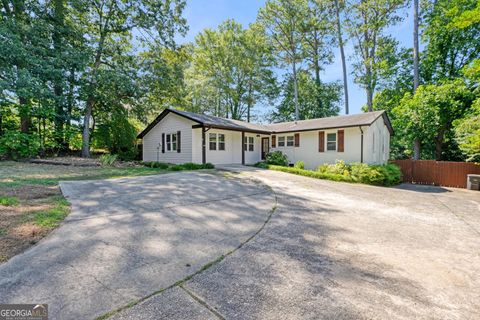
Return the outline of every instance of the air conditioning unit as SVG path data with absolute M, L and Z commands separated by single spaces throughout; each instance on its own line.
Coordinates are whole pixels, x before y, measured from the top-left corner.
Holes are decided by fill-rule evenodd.
M 467 189 L 471 190 L 475 190 L 480 191 L 480 174 L 468 174 L 467 177 Z

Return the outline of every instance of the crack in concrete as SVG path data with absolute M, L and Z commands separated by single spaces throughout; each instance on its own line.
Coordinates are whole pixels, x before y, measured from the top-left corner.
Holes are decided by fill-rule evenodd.
M 225 317 L 218 312 L 215 308 L 207 304 L 206 301 L 201 298 L 190 289 L 187 289 L 186 285 L 180 284 L 179 287 L 185 291 L 188 295 L 202 306 L 212 313 L 213 315 L 219 319 L 224 320 L 225 320 Z

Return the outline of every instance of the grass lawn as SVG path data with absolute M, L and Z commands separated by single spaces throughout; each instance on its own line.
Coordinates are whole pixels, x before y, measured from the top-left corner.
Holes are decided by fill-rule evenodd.
M 122 167 L 80 167 L 24 163 L 26 162 L 0 161 L 0 263 L 21 252 L 41 239 L 57 226 L 68 214 L 70 210 L 69 204 L 63 197 L 58 186 L 60 180 L 77 180 L 100 179 L 130 176 L 136 176 L 156 174 L 167 172 L 167 170 L 158 168 L 150 168 L 142 166 Z

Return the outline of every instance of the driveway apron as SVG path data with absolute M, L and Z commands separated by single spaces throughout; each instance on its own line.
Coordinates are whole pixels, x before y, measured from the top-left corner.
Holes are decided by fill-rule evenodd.
M 61 182 L 62 191 L 72 205 L 72 211 L 59 228 L 32 248 L 0 265 L 0 303 L 48 303 L 50 319 L 91 319 L 170 286 L 200 269 L 206 264 L 234 249 L 255 233 L 264 223 L 275 204 L 275 197 L 269 188 L 252 179 L 239 179 L 213 171 L 194 171 L 142 177 L 92 181 Z

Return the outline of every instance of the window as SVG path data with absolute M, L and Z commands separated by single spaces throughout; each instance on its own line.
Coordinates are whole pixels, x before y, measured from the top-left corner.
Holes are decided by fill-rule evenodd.
M 175 133 L 171 133 L 173 134 L 166 134 L 166 151 L 177 151 L 177 134 Z
M 279 136 L 278 139 L 278 146 L 280 147 L 284 147 L 285 145 L 285 136 Z
M 217 142 L 217 134 L 215 133 L 209 133 L 209 150 L 216 150 Z
M 336 133 L 328 133 L 327 136 L 327 150 L 330 151 L 336 151 Z
M 224 151 L 225 149 L 225 134 L 215 133 L 209 133 L 209 150 L 211 150 L 216 151 L 214 150 Z
M 287 136 L 287 146 L 291 147 L 294 146 L 294 136 Z
M 225 135 L 223 134 L 218 134 L 218 150 L 223 151 L 225 150 Z
M 244 150 L 247 151 L 254 151 L 254 137 L 244 137 Z

